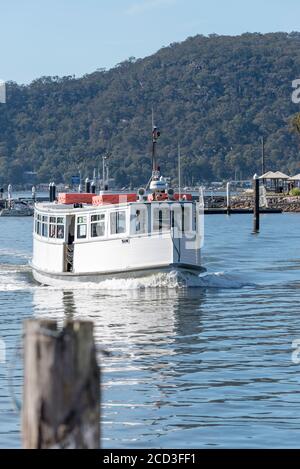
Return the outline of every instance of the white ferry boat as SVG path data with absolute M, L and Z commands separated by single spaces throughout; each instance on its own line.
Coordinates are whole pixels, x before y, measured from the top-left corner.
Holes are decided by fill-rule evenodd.
M 39 203 L 35 204 L 32 269 L 35 280 L 41 284 L 55 286 L 69 284 L 75 282 L 89 282 L 98 283 L 107 278 L 145 277 L 157 272 L 184 272 L 193 275 L 198 275 L 205 270 L 201 264 L 201 247 L 203 236 L 203 225 L 202 221 L 203 197 L 196 201 L 186 194 L 175 194 L 161 175 L 155 156 L 155 145 L 159 134 L 154 127 L 153 134 L 153 171 L 149 191 L 142 188 L 135 194 L 114 193 L 106 190 L 97 195 L 88 193 L 60 194 L 55 202 Z

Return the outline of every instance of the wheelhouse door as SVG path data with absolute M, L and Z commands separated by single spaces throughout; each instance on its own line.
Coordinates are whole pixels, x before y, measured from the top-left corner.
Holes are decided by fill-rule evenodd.
M 66 239 L 64 255 L 64 271 L 67 272 L 73 272 L 74 247 L 75 231 L 75 215 L 71 215 L 66 217 Z

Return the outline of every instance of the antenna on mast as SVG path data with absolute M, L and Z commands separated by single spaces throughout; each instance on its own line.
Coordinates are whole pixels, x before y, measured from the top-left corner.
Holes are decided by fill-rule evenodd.
M 152 130 L 154 127 L 154 109 L 152 105 Z
M 158 165 L 157 166 L 156 146 L 158 139 L 160 136 L 160 132 L 158 128 L 155 124 L 154 117 L 154 110 L 152 106 L 152 174 L 147 184 L 146 189 L 148 189 L 151 183 L 151 181 L 159 181 L 160 177 L 160 169 Z
M 160 174 L 159 173 L 159 169 L 157 163 L 156 150 L 156 146 L 158 139 L 160 136 L 160 132 L 158 128 L 154 123 L 154 111 L 152 106 L 152 179 L 155 180 L 159 179 Z
M 178 186 L 179 198 L 179 202 L 181 199 L 181 147 L 179 142 L 178 145 Z

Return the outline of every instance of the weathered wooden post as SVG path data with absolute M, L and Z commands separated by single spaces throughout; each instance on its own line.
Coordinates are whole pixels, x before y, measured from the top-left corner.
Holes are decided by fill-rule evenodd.
M 231 211 L 231 194 L 230 192 L 231 184 L 229 181 L 227 184 L 227 189 L 226 193 L 227 197 L 227 214 L 230 215 Z
M 97 449 L 100 445 L 100 374 L 96 359 L 96 354 L 93 336 L 93 323 L 83 321 L 73 321 L 67 322 L 63 329 L 59 330 L 56 321 L 38 320 L 29 320 L 25 322 L 24 365 L 24 387 L 23 396 L 22 427 L 23 447 L 27 449 L 60 448 Z
M 253 180 L 254 201 L 254 205 L 253 214 L 254 214 L 253 219 L 253 233 L 255 234 L 259 233 L 260 229 L 260 190 L 259 179 L 257 174 L 255 174 Z

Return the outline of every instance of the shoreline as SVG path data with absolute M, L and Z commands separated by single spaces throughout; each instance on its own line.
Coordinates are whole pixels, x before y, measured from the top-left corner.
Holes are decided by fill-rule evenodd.
M 229 210 L 233 212 L 246 210 L 250 212 L 253 211 L 254 205 L 253 196 L 233 196 L 230 201 L 230 207 L 227 207 L 227 202 L 226 197 L 205 197 L 205 210 Z M 300 213 L 300 197 L 284 196 L 280 196 L 272 195 L 264 198 L 264 203 L 260 206 L 262 214 L 265 210 L 266 213 L 270 212 L 295 213 Z

